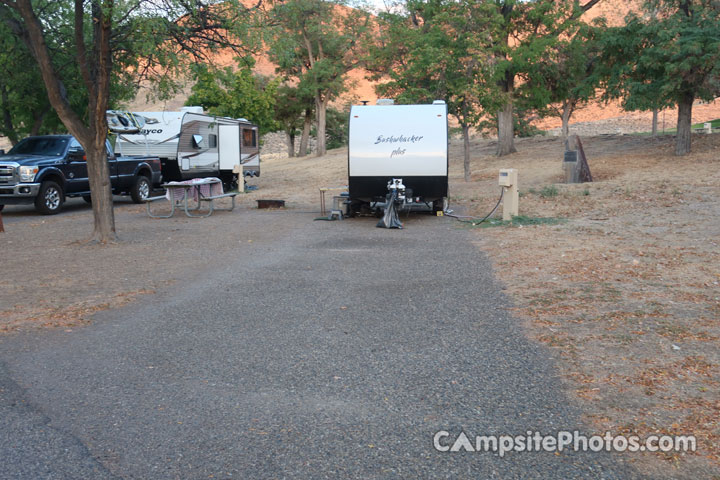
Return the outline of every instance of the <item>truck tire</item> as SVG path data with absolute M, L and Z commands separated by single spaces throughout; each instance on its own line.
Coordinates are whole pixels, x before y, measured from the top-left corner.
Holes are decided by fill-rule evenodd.
M 35 204 L 36 210 L 45 215 L 51 215 L 59 213 L 64 203 L 64 193 L 61 186 L 53 181 L 44 181 L 41 185 L 38 195 L 35 200 Z
M 92 204 L 92 199 L 91 195 L 83 195 L 82 197 L 84 201 L 88 204 Z
M 137 204 L 143 203 L 145 199 L 149 198 L 151 189 L 150 180 L 144 175 L 138 175 L 135 179 L 135 181 L 131 191 L 131 197 L 133 202 Z
M 5 206 L 4 204 L 0 204 L 0 212 L 3 211 L 3 210 Z

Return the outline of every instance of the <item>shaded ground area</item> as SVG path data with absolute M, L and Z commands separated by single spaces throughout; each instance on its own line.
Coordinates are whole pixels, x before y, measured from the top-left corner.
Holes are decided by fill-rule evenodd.
M 633 478 L 635 474 L 620 463 L 624 458 L 605 454 L 518 453 L 501 458 L 487 453 L 439 453 L 432 448 L 432 437 L 439 429 L 476 435 L 583 429 L 579 412 L 564 396 L 548 351 L 528 341 L 511 315 L 485 258 L 470 245 L 471 235 L 447 219 L 419 215 L 408 218 L 405 231 L 377 230 L 374 219 L 349 220 L 341 223 L 312 222 L 312 214 L 243 212 L 245 219 L 277 234 L 263 242 L 243 243 L 245 256 L 228 255 L 223 265 L 197 271 L 170 288 L 139 300 L 135 305 L 96 315 L 94 325 L 68 333 L 56 330 L 7 336 L 0 351 L 8 373 L 30 405 L 15 415 L 12 445 L 4 445 L 2 475 L 11 477 L 33 465 L 57 464 L 57 471 L 74 473 L 78 459 L 34 452 L 32 458 L 24 455 L 26 442 L 38 441 L 33 431 L 20 428 L 26 415 L 33 426 L 37 415 L 47 416 L 51 434 L 62 431 L 64 443 L 82 444 L 92 458 L 82 457 L 82 468 L 92 468 L 94 459 L 110 474 L 125 478 L 598 478 Z M 0 405 L 15 414 L 17 407 L 2 394 Z M 455 254 L 441 256 L 438 244 Z
M 226 262 L 228 255 L 241 257 L 253 242 L 264 242 L 267 237 L 288 234 L 281 223 L 265 229 L 266 219 L 243 215 L 250 203 L 249 199 L 233 212 L 219 212 L 205 219 L 190 219 L 180 212 L 170 219 L 155 220 L 147 217 L 144 206 L 135 205 L 124 199 L 116 201 L 116 221 L 121 243 L 107 247 L 82 245 L 82 241 L 89 236 L 92 226 L 92 211 L 82 200 L 70 200 L 64 212 L 56 216 L 48 217 L 37 214 L 29 207 L 7 206 L 3 212 L 6 232 L 2 235 L 5 249 L 4 270 L 13 274 L 0 278 L 0 332 L 39 326 L 70 326 L 88 323 L 96 311 L 124 305 L 138 296 L 154 293 L 156 289 L 192 276 L 196 271 Z

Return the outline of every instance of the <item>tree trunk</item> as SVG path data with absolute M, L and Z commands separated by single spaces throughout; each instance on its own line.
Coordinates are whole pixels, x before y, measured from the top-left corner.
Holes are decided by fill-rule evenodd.
M 321 157 L 326 154 L 326 112 L 329 100 L 325 95 L 320 94 L 316 96 L 316 110 L 317 132 L 317 145 L 316 156 Z
M 44 110 L 44 111 L 40 113 L 35 115 L 35 118 L 30 132 L 30 136 L 39 135 L 41 129 L 46 116 L 49 112 L 48 110 Z
M 7 137 L 10 141 L 12 146 L 16 145 L 18 143 L 19 139 L 14 127 L 11 113 L 8 107 L 9 103 L 8 93 L 4 85 L 0 89 L 2 93 L 2 106 L 3 116 L 4 130 Z
M 514 130 L 513 107 L 512 95 L 514 90 L 514 73 L 507 71 L 504 79 L 501 84 L 506 97 L 506 102 L 502 109 L 498 112 L 498 137 L 497 156 L 504 156 L 513 153 L 517 151 L 514 145 Z
M 563 143 L 565 143 L 569 136 L 569 122 L 573 112 L 574 106 L 572 102 L 566 101 L 563 104 L 563 109 L 561 117 L 562 118 L 561 137 Z
M 37 63 L 47 91 L 50 103 L 67 129 L 82 145 L 87 156 L 88 175 L 93 202 L 94 228 L 91 241 L 106 243 L 117 241 L 115 228 L 109 172 L 105 143 L 108 129 L 106 115 L 110 92 L 110 78 L 112 70 L 110 47 L 114 1 L 107 0 L 102 3 L 98 0 L 90 1 L 93 17 L 92 55 L 89 59 L 85 48 L 84 26 L 85 1 L 75 0 L 75 35 L 78 66 L 89 94 L 89 126 L 75 113 L 67 99 L 64 87 L 52 61 L 52 56 L 45 40 L 44 26 L 35 14 L 31 0 L 17 0 L 16 7 L 26 29 L 23 39 L 28 45 Z
M 98 135 L 92 144 L 90 149 L 86 149 L 88 174 L 92 200 L 92 208 L 94 216 L 94 228 L 91 240 L 101 243 L 113 242 L 117 240 L 114 216 L 113 203 L 109 167 L 104 135 Z
M 86 73 L 87 77 L 95 80 L 88 87 L 90 92 L 89 113 L 89 125 L 92 138 L 88 149 L 87 143 L 83 145 L 86 149 L 90 189 L 93 200 L 94 228 L 91 240 L 104 244 L 117 241 L 113 207 L 111 182 L 107 156 L 106 139 L 108 129 L 106 113 L 110 95 L 110 80 L 112 69 L 112 59 L 110 45 L 113 1 L 106 0 L 103 4 L 96 0 L 91 3 L 93 17 L 100 20 L 93 23 L 93 31 L 94 47 L 92 51 L 94 69 Z M 76 10 L 83 5 L 82 0 L 76 0 Z
M 514 144 L 513 103 L 510 101 L 505 104 L 503 109 L 498 112 L 498 137 L 497 156 L 504 156 L 513 153 L 517 151 Z
M 298 156 L 303 157 L 308 154 L 308 146 L 313 117 L 312 116 L 312 109 L 306 109 L 304 119 L 303 128 L 301 136 L 299 152 Z
M 678 109 L 677 132 L 675 154 L 678 156 L 682 156 L 690 153 L 691 149 L 691 137 L 692 133 L 691 129 L 692 125 L 692 109 L 694 100 L 694 96 L 691 92 L 687 94 L 683 95 L 678 105 Z
M 463 165 L 464 167 L 464 180 L 467 182 L 471 181 L 470 156 L 470 143 L 469 134 L 470 126 L 467 124 L 461 124 L 462 130 L 463 131 L 464 159 Z
M 657 136 L 658 132 L 658 118 L 659 112 L 656 108 L 652 112 L 652 136 Z
M 288 157 L 291 158 L 295 157 L 295 133 L 286 131 L 286 140 L 288 148 Z

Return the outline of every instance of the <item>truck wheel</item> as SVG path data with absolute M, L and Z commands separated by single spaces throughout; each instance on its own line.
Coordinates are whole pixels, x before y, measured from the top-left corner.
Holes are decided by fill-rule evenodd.
M 92 199 L 91 195 L 85 195 L 81 197 L 83 198 L 83 200 L 88 204 L 92 204 Z
M 5 205 L 4 204 L 0 204 L 0 212 L 4 209 Z
M 59 213 L 64 203 L 64 194 L 62 188 L 55 181 L 44 181 L 40 188 L 39 193 L 35 200 L 35 208 L 41 213 L 47 215 L 51 215 Z
M 131 191 L 131 197 L 134 203 L 143 203 L 150 195 L 150 190 L 151 188 L 149 178 L 143 175 L 136 176 L 135 182 Z

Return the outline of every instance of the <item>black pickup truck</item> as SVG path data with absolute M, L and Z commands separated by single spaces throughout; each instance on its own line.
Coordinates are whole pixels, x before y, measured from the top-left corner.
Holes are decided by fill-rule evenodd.
M 0 156 L 0 210 L 7 204 L 27 204 L 34 203 L 37 210 L 44 214 L 57 214 L 61 209 L 66 197 L 83 197 L 87 202 L 91 202 L 86 158 L 85 153 L 78 141 L 70 135 L 30 136 L 19 142 L 6 154 Z M 158 157 L 116 156 L 108 141 L 106 143 L 112 189 L 114 194 L 129 194 L 135 203 L 140 203 L 148 197 L 153 187 L 161 182 L 160 161 Z

